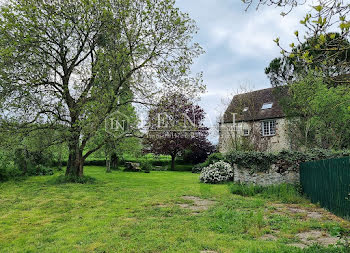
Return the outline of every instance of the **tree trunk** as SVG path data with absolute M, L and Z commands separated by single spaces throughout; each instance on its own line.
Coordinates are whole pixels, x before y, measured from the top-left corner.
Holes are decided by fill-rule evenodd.
M 81 149 L 80 151 L 79 138 L 79 134 L 77 135 L 73 135 L 76 136 L 72 138 L 69 144 L 69 159 L 67 165 L 66 176 L 82 177 L 83 175 L 83 171 L 84 159 L 82 153 L 83 153 Z
M 107 173 L 111 173 L 111 159 L 109 155 L 106 160 L 106 171 Z
M 171 155 L 171 171 L 174 171 L 175 169 L 175 161 L 176 155 Z
M 116 170 L 117 168 L 118 170 L 118 166 L 119 160 L 117 155 L 114 151 L 111 156 L 111 162 L 110 160 L 111 164 L 111 168 Z

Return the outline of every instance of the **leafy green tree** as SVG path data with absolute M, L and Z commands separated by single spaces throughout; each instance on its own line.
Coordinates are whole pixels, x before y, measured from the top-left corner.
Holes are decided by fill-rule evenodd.
M 54 130 L 48 129 L 42 129 L 34 131 L 25 131 L 6 133 L 0 133 L 0 150 L 8 154 L 7 156 L 10 161 L 14 164 L 16 169 L 20 170 L 24 174 L 34 174 L 38 166 L 53 166 L 55 162 L 60 161 L 59 157 L 61 149 L 61 143 L 63 142 L 59 133 Z
M 309 73 L 307 77 L 290 85 L 289 91 L 290 96 L 283 101 L 283 107 L 289 119 L 289 128 L 292 142 L 296 148 L 304 147 L 309 148 L 324 148 L 335 149 L 350 148 L 350 88 L 343 85 L 333 87 L 329 87 L 321 78 L 315 78 L 314 73 Z
M 331 50 L 334 46 L 337 46 L 338 40 L 341 36 L 339 33 L 328 33 L 326 36 L 327 43 L 321 46 L 323 50 L 316 49 L 319 40 L 312 37 L 299 45 L 292 49 L 290 54 L 279 57 L 274 59 L 265 70 L 265 72 L 269 78 L 273 86 L 285 85 L 306 76 L 309 71 L 317 71 L 317 73 L 322 73 L 325 80 L 326 81 L 334 85 L 343 81 L 340 77 L 350 73 L 349 63 L 350 63 L 350 43 L 347 41 L 343 41 L 341 45 L 349 48 L 341 53 L 334 56 Z M 306 51 L 307 49 L 312 60 L 311 62 L 303 57 L 300 57 L 299 52 Z
M 281 49 L 282 55 L 296 62 L 303 62 L 310 65 L 317 65 L 319 73 L 325 74 L 330 73 L 328 82 L 350 84 L 349 71 L 349 54 L 350 46 L 349 42 L 350 28 L 349 14 L 350 10 L 350 5 L 348 0 L 336 0 L 328 1 L 318 0 L 310 2 L 303 0 L 243 0 L 247 5 L 248 8 L 254 5 L 258 8 L 262 5 L 277 6 L 287 10 L 281 13 L 282 16 L 286 15 L 293 10 L 296 6 L 301 5 L 311 4 L 311 8 L 307 10 L 304 17 L 300 22 L 305 31 L 304 36 L 300 31 L 295 31 L 296 43 L 290 43 L 290 49 L 287 49 L 281 45 L 280 38 L 276 38 L 275 42 Z M 329 66 L 323 69 L 322 66 Z M 283 63 L 281 69 L 283 71 Z
M 101 129 L 107 116 L 126 104 L 139 102 L 144 103 L 151 99 L 153 94 L 165 89 L 176 88 L 195 90 L 202 90 L 201 75 L 191 76 L 190 69 L 193 59 L 203 52 L 200 46 L 191 42 L 197 28 L 194 21 L 174 7 L 174 0 L 135 0 L 73 1 L 69 0 L 55 1 L 44 1 L 10 0 L 0 8 L 0 82 L 2 126 L 8 128 L 13 127 L 22 128 L 35 127 L 55 129 L 61 132 L 67 142 L 69 153 L 66 175 L 83 176 L 83 165 L 85 159 L 105 145 L 104 138 L 100 138 L 101 142 L 92 141 Z M 119 98 L 131 90 L 133 94 L 132 100 L 120 102 Z
M 350 28 L 349 14 L 350 10 L 349 0 L 335 0 L 329 1 L 317 0 L 311 2 L 311 7 L 306 12 L 304 18 L 299 22 L 305 30 L 304 34 L 298 31 L 294 31 L 296 42 L 290 44 L 290 49 L 283 48 L 280 38 L 276 38 L 275 42 L 281 49 L 282 58 L 274 59 L 266 71 L 275 86 L 284 82 L 291 83 L 292 98 L 287 107 L 288 115 L 294 115 L 293 120 L 299 131 L 293 132 L 293 140 L 300 140 L 304 146 L 320 146 L 330 148 L 338 148 L 349 147 L 349 123 L 348 119 L 349 111 L 349 93 L 350 75 L 349 54 L 350 46 L 349 42 Z M 309 1 L 299 0 L 243 0 L 249 9 L 253 4 L 258 8 L 262 5 L 282 7 L 288 11 L 280 13 L 283 17 L 293 10 L 296 6 L 309 4 Z M 300 138 L 296 138 L 296 133 L 302 133 Z

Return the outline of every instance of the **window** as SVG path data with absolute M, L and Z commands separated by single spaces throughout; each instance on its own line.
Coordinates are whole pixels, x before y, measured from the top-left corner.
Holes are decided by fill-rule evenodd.
M 249 136 L 249 129 L 243 129 L 243 136 Z
M 273 104 L 272 102 L 268 102 L 270 103 L 265 103 L 263 104 L 261 109 L 263 110 L 267 109 L 271 109 Z
M 247 112 L 249 108 L 247 107 L 246 106 L 243 110 L 243 112 Z
M 272 136 L 276 134 L 276 122 L 275 120 L 271 120 L 269 121 L 262 121 L 261 124 L 262 135 L 265 136 Z

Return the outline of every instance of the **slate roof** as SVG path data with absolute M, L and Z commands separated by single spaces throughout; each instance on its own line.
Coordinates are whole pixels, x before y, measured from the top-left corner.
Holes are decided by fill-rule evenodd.
M 245 121 L 251 121 L 269 119 L 277 118 L 281 118 L 286 117 L 279 102 L 280 98 L 287 96 L 288 92 L 287 88 L 280 87 L 278 88 L 269 88 L 241 94 L 234 96 L 224 115 L 224 123 L 232 123 L 233 119 L 232 113 L 237 113 L 235 117 L 236 122 Z M 272 108 L 263 110 L 261 108 L 264 103 L 272 103 Z M 247 107 L 249 108 L 246 112 L 242 110 Z

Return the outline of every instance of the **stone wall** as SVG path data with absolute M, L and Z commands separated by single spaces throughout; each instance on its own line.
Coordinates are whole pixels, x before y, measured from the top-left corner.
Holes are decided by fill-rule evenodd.
M 234 167 L 234 182 L 241 183 L 249 183 L 266 186 L 267 185 L 271 185 L 285 183 L 290 183 L 292 184 L 299 183 L 300 177 L 299 172 L 297 171 L 288 170 L 282 173 L 278 172 L 279 168 L 275 165 L 272 165 L 268 171 L 264 172 L 256 172 L 250 169 L 240 167 L 236 165 Z

